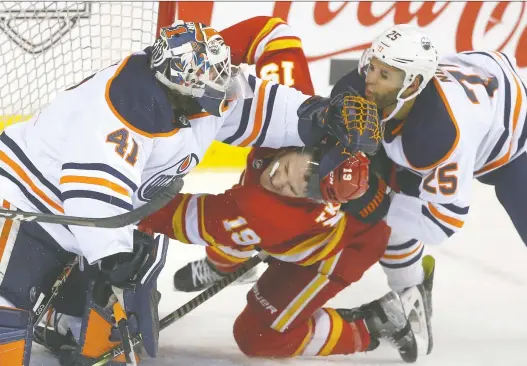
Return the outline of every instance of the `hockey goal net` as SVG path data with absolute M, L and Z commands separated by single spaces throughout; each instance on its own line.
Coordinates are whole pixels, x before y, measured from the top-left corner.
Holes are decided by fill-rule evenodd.
M 160 26 L 170 24 L 174 18 L 175 2 L 127 2 L 111 1 L 103 2 L 1 1 L 0 9 L 0 129 L 11 123 L 17 122 L 28 118 L 37 110 L 52 100 L 58 91 L 63 90 L 100 69 L 118 61 L 132 52 L 140 50 L 153 43 Z

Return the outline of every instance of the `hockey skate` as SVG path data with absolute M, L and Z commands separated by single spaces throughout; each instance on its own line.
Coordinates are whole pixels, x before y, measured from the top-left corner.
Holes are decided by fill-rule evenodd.
M 222 279 L 226 274 L 215 267 L 207 258 L 204 258 L 199 260 L 191 262 L 178 270 L 174 275 L 174 287 L 176 291 L 189 292 L 200 291 L 204 290 L 212 285 L 217 281 Z M 257 268 L 253 268 L 244 275 L 234 282 L 234 284 L 242 284 L 254 282 L 258 279 Z
M 400 300 L 396 293 L 390 292 L 379 299 L 358 308 L 350 309 L 336 309 L 345 321 L 351 322 L 363 319 L 370 334 L 371 342 L 368 351 L 374 350 L 379 344 L 379 339 L 385 339 L 396 348 L 404 361 L 409 363 L 417 361 L 418 352 L 416 340 L 406 316 Z
M 70 347 L 77 347 L 78 344 L 68 324 L 67 316 L 53 312 L 47 321 L 43 321 L 34 328 L 33 341 L 45 347 L 58 356 L 61 354 L 61 349 L 63 346 Z
M 409 321 L 417 341 L 419 349 L 424 353 L 430 354 L 433 348 L 433 338 L 431 322 L 432 312 L 432 292 L 435 267 L 435 260 L 432 256 L 428 255 L 423 257 L 422 264 L 425 274 L 425 278 L 422 284 L 408 288 L 400 292 L 399 294 L 405 310 L 405 313 Z

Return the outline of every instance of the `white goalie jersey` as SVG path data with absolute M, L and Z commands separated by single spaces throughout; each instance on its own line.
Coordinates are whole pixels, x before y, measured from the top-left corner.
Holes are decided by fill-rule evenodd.
M 388 122 L 383 145 L 389 157 L 399 166 L 397 177 L 402 192 L 394 195 L 386 221 L 397 234 L 433 244 L 442 242 L 463 226 L 469 207 L 472 192 L 473 178 L 486 174 L 505 165 L 524 152 L 527 133 L 525 126 L 527 115 L 527 89 L 517 73 L 514 59 L 497 52 L 465 52 L 442 58 L 435 77 L 417 98 L 408 118 L 398 124 L 393 120 Z
M 205 113 L 189 116 L 190 124 L 189 128 L 176 128 L 172 107 L 149 68 L 147 55 L 141 52 L 95 74 L 76 86 L 59 94 L 55 100 L 28 121 L 8 127 L 0 137 L 0 196 L 21 210 L 86 217 L 107 217 L 125 213 L 147 202 L 157 190 L 167 184 L 176 176 L 182 177 L 197 165 L 214 139 L 236 145 L 278 147 L 303 145 L 298 133 L 297 107 L 309 97 L 293 89 L 258 79 L 251 75 L 247 76 L 255 98 L 234 101 L 229 104 L 222 117 L 215 117 Z M 65 250 L 85 256 L 90 264 L 110 254 L 132 251 L 132 227 L 109 229 L 47 224 L 41 224 Z

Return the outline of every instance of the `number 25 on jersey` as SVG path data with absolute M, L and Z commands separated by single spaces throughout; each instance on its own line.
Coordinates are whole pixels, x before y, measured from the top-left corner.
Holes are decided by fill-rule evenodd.
M 458 163 L 450 163 L 443 166 L 438 167 L 428 174 L 425 178 L 423 182 L 423 190 L 431 194 L 437 194 L 439 193 L 443 195 L 450 196 L 454 194 L 457 190 L 458 182 L 458 178 L 456 174 L 458 169 Z

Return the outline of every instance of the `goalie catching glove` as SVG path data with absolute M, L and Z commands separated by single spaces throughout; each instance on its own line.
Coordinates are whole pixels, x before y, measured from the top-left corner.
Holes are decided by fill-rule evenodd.
M 376 104 L 350 92 L 343 92 L 330 99 L 317 96 L 313 96 L 302 103 L 297 112 L 300 121 L 299 126 L 299 133 L 302 140 L 307 146 L 314 146 L 320 143 L 326 135 L 333 137 L 348 151 L 352 153 L 363 152 L 369 155 L 375 155 L 381 143 L 383 135 L 383 125 L 379 120 L 378 112 Z

